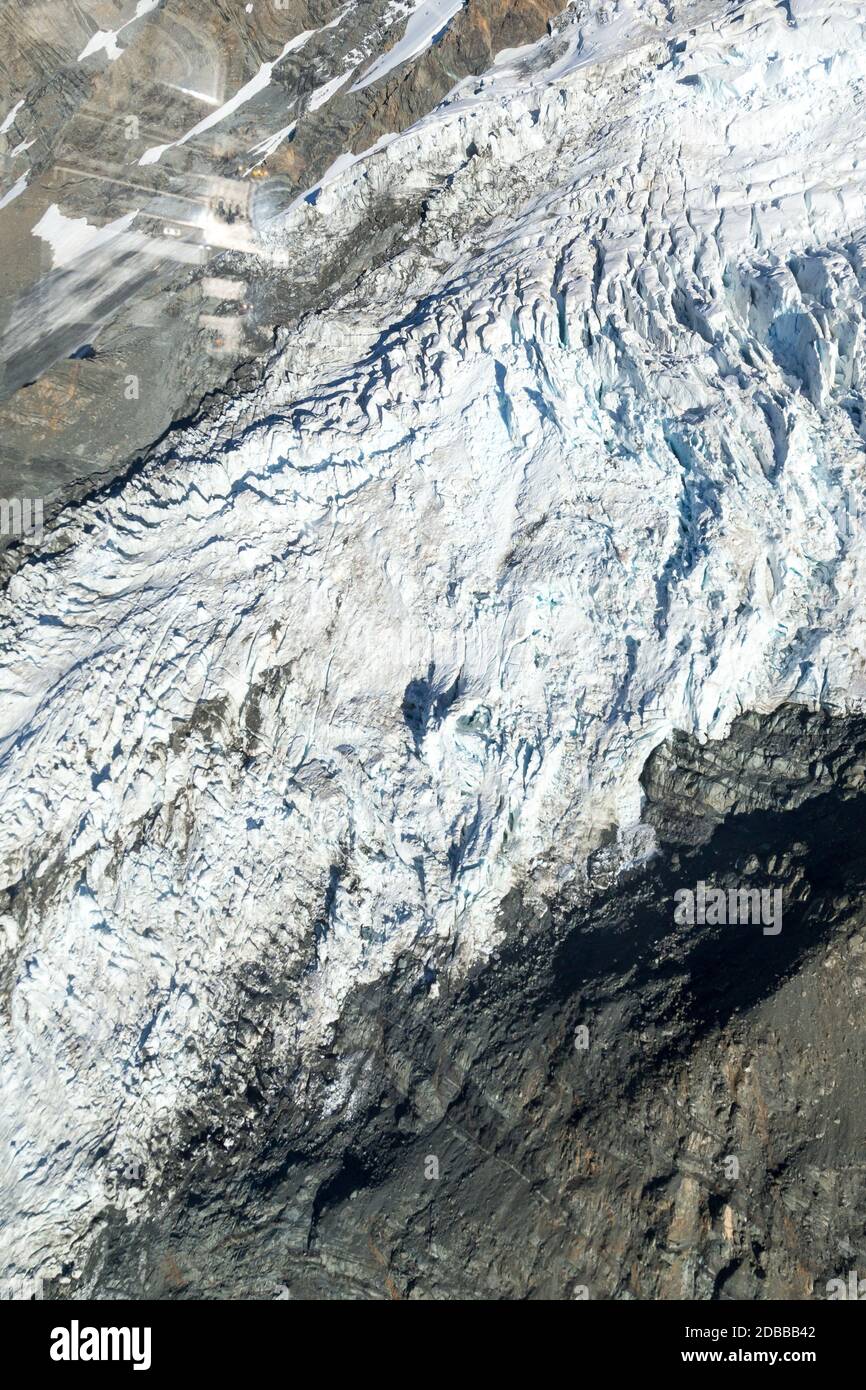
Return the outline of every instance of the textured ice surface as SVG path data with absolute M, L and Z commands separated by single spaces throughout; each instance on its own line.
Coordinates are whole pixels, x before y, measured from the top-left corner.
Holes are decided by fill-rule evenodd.
M 580 885 L 587 850 L 614 829 L 624 856 L 647 853 L 638 776 L 649 753 L 675 728 L 719 738 L 739 712 L 789 700 L 863 709 L 864 102 L 866 5 L 810 2 L 707 3 L 620 5 L 572 18 L 540 45 L 506 55 L 484 80 L 464 82 L 435 113 L 363 158 L 347 157 L 271 234 L 288 248 L 339 247 L 362 235 L 379 202 L 425 198 L 401 251 L 276 348 L 260 387 L 209 423 L 174 434 L 124 485 L 75 511 L 9 583 L 4 602 L 0 856 L 9 897 L 4 927 L 10 987 L 3 1017 L 2 1175 L 6 1206 L 0 1267 L 51 1272 L 105 1204 L 105 1152 L 148 1155 L 172 1144 L 177 1112 L 205 1089 L 246 963 L 310 964 L 300 1006 L 272 1022 L 298 1092 L 350 988 L 383 975 L 400 952 L 449 947 L 455 971 L 492 948 L 501 900 L 515 883 L 539 897 Z

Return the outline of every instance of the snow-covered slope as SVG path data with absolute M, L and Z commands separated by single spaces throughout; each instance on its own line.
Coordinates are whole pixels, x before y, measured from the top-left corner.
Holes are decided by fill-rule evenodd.
M 573 6 L 543 43 L 509 54 L 408 131 L 337 167 L 268 232 L 299 265 L 357 243 L 382 205 L 420 205 L 399 253 L 369 266 L 349 293 L 279 343 L 256 391 L 176 433 L 120 485 L 67 515 L 7 584 L 2 655 L 4 962 L 2 1163 L 6 1216 L 0 1262 L 10 1272 L 55 1272 L 104 1205 L 112 1154 L 152 1157 L 171 1148 L 177 1113 L 206 1093 L 247 966 L 260 961 L 300 982 L 271 1028 L 299 1103 L 334 1108 L 347 1102 L 348 1065 L 329 1089 L 315 1082 L 316 1056 L 349 991 L 384 974 L 406 950 L 434 971 L 463 969 L 497 943 L 501 902 L 515 885 L 537 900 L 582 889 L 588 852 L 615 831 L 624 861 L 653 852 L 638 780 L 648 754 L 674 729 L 721 738 L 739 713 L 789 701 L 863 708 L 863 341 L 866 280 L 866 4 L 823 0 Z

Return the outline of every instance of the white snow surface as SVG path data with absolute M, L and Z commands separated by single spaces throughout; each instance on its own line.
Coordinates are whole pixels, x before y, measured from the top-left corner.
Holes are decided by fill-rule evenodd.
M 86 254 L 91 254 L 128 231 L 138 214 L 139 208 L 123 215 L 101 228 L 94 227 L 84 218 L 72 218 L 63 213 L 56 204 L 52 204 L 33 227 L 33 234 L 50 244 L 53 268 L 67 266 Z
M 129 19 L 116 30 L 97 30 L 92 36 L 78 58 L 78 63 L 103 51 L 111 62 L 120 58 L 125 50 L 118 45 L 117 40 L 120 35 L 139 19 L 156 9 L 160 0 L 137 0 L 135 12 Z
M 79 1257 L 95 1214 L 107 1201 L 97 1149 L 145 1158 L 172 1142 L 178 1109 L 202 1096 L 244 966 L 264 960 L 273 973 L 310 956 L 311 924 L 328 917 L 299 1007 L 273 1018 L 274 1046 L 291 1076 L 314 1060 L 351 988 L 384 975 L 400 952 L 449 953 L 455 972 L 490 952 L 499 938 L 499 904 L 514 885 L 532 900 L 580 890 L 587 853 L 615 825 L 624 858 L 648 852 L 638 777 L 648 755 L 674 728 L 720 739 L 740 712 L 791 700 L 849 710 L 864 708 L 863 388 L 866 269 L 866 4 L 819 0 L 621 4 L 573 10 L 557 35 L 504 58 L 409 131 L 344 164 L 273 232 L 300 255 L 356 237 L 376 203 L 428 195 L 428 210 L 397 253 L 279 345 L 260 388 L 207 426 L 177 434 L 118 491 L 78 508 L 7 585 L 0 677 L 0 855 L 5 885 L 21 885 L 3 921 L 11 985 L 2 1023 L 1 1271 L 20 1274 Z M 352 1091 L 349 1063 L 327 1103 L 336 1109 Z
M 360 80 L 353 86 L 352 91 L 359 91 L 387 75 L 397 67 L 423 54 L 429 48 L 437 34 L 441 32 L 464 5 L 466 0 L 420 0 L 409 17 L 403 37 L 375 61 Z
M 25 191 L 28 186 L 30 170 L 21 175 L 18 179 L 0 198 L 0 211 L 12 202 Z
M 303 50 L 309 41 L 318 34 L 337 27 L 348 11 L 350 5 L 323 28 L 304 31 L 287 41 L 278 55 L 273 61 L 263 63 L 254 77 L 225 102 L 176 140 L 163 145 L 151 147 L 145 151 L 138 162 L 141 167 L 157 163 L 168 150 L 182 146 L 222 122 L 264 90 L 270 85 L 274 69 L 291 53 Z M 322 94 L 316 104 L 321 106 L 351 74 L 345 73 L 333 84 L 328 84 L 327 94 L 322 88 Z
M 0 134 L 5 134 L 12 126 L 19 112 L 23 107 L 25 103 L 22 97 L 9 111 L 0 125 Z

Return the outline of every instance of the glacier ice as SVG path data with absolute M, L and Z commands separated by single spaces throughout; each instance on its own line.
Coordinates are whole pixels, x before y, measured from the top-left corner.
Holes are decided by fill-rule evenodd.
M 484 78 L 463 81 L 434 112 L 340 167 L 269 229 L 270 238 L 299 263 L 362 236 L 381 203 L 424 201 L 399 250 L 278 342 L 255 389 L 170 435 L 120 483 L 70 511 L 8 578 L 3 603 L 0 862 L 3 866 L 2 1168 L 5 1214 L 0 1263 L 11 1278 L 79 1256 L 106 1197 L 106 1152 L 147 1156 L 171 1148 L 179 1111 L 207 1087 L 246 964 L 262 960 L 301 979 L 272 1028 L 300 1103 L 346 1104 L 348 1079 L 316 1092 L 315 1061 L 350 989 L 385 975 L 402 952 L 455 972 L 490 953 L 500 935 L 500 904 L 516 883 L 534 899 L 582 891 L 589 850 L 614 833 L 623 859 L 653 853 L 641 816 L 640 770 L 671 729 L 718 739 L 740 713 L 792 702 L 862 710 L 864 698 L 863 552 L 866 5 L 823 0 L 621 4 L 573 6 L 541 43 L 503 55 Z M 140 1192 L 121 1194 L 133 1220 Z

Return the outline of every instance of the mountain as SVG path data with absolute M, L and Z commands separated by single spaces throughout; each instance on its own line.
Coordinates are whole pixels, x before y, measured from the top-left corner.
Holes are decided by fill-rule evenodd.
M 863 613 L 866 5 L 815 0 L 628 0 L 555 9 L 542 1 L 249 5 L 137 4 L 6 7 L 16 38 L 3 60 L 8 236 L 3 488 L 45 499 L 44 533 L 20 537 L 3 552 L 0 771 L 3 1278 L 45 1280 L 55 1297 L 810 1298 L 864 1255 L 866 736 Z M 674 904 L 705 889 L 781 896 L 776 915 L 682 921 Z

